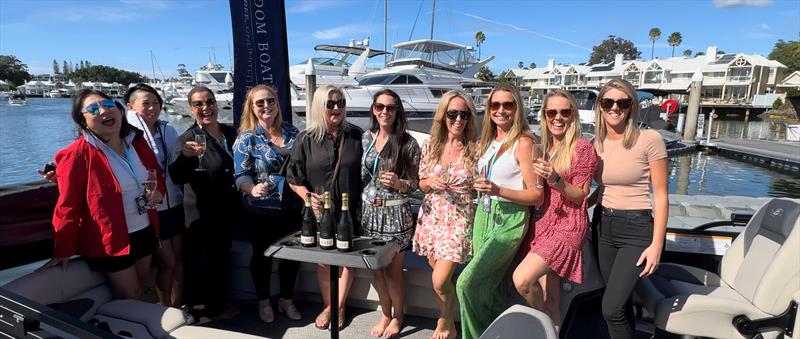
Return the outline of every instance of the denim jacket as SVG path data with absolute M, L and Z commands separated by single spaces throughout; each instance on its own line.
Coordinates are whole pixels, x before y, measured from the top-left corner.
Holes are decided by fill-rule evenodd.
M 281 176 L 280 171 L 286 158 L 280 154 L 277 148 L 267 137 L 266 131 L 258 124 L 254 130 L 242 132 L 237 137 L 233 147 L 234 167 L 234 175 L 236 187 L 240 187 L 244 183 L 255 183 L 257 176 L 255 165 L 257 161 L 263 161 L 266 166 L 266 171 L 272 176 Z M 291 150 L 300 131 L 294 126 L 288 123 L 284 123 L 281 127 L 284 143 L 284 148 Z M 271 204 L 269 200 L 252 199 L 248 193 L 244 193 L 248 204 L 253 207 L 266 207 Z

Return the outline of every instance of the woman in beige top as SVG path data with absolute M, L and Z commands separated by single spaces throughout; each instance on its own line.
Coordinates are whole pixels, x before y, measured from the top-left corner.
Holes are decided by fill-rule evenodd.
M 599 185 L 601 220 L 599 229 L 598 254 L 601 273 L 607 287 L 602 302 L 602 313 L 607 323 L 611 339 L 631 338 L 633 334 L 633 315 L 630 306 L 630 297 L 639 277 L 650 275 L 656 270 L 664 246 L 665 232 L 668 214 L 667 157 L 665 145 L 658 132 L 650 130 L 639 130 L 636 125 L 639 107 L 635 90 L 630 83 L 624 80 L 612 80 L 601 89 L 595 106 L 597 130 L 594 145 L 600 158 L 595 178 Z M 653 192 L 654 204 L 650 202 L 650 186 Z

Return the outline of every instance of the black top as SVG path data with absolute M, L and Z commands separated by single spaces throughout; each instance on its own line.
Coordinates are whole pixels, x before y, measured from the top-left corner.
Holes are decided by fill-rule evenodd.
M 345 121 L 334 141 L 331 134 L 326 133 L 319 143 L 305 131 L 300 134 L 293 148 L 287 172 L 287 179 L 290 184 L 298 186 L 305 186 L 310 192 L 316 192 L 320 187 L 330 191 L 334 204 L 336 220 L 339 218 L 341 202 L 341 192 L 349 193 L 349 210 L 356 230 L 360 224 L 359 209 L 361 200 L 360 196 L 363 188 L 361 180 L 361 167 L 362 145 L 361 138 L 363 131 L 358 127 Z M 340 154 L 342 158 L 339 165 L 338 178 L 332 181 L 335 167 Z
M 241 196 L 235 187 L 232 151 L 232 147 L 237 135 L 235 128 L 220 123 L 220 128 L 225 140 L 216 139 L 199 125 L 195 124 L 177 138 L 169 167 L 169 172 L 175 184 L 189 184 L 196 196 L 196 209 L 201 219 L 232 221 L 232 217 L 237 216 Z M 181 151 L 184 144 L 188 141 L 193 141 L 196 134 L 205 134 L 207 142 L 203 158 L 203 166 L 207 171 L 194 171 L 198 167 L 199 157 L 185 157 Z

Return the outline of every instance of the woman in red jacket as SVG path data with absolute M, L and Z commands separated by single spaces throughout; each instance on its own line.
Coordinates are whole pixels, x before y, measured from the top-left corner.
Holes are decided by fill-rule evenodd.
M 147 278 L 152 254 L 157 246 L 158 217 L 154 205 L 161 201 L 165 186 L 163 173 L 140 131 L 130 126 L 114 100 L 104 93 L 93 90 L 83 90 L 74 98 L 71 115 L 81 133 L 76 140 L 56 154 L 56 172 L 59 194 L 52 221 L 54 228 L 54 251 L 53 258 L 43 268 L 61 264 L 66 271 L 70 256 L 78 254 L 84 256 L 90 268 L 105 274 L 111 284 L 114 297 L 120 299 L 138 299 L 142 293 L 142 287 Z M 146 190 L 145 185 L 150 170 L 155 171 L 157 180 L 156 190 Z

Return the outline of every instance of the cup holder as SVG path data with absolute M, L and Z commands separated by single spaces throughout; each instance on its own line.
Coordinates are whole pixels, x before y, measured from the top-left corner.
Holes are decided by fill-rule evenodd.
M 293 240 L 289 240 L 291 241 L 287 241 L 281 242 L 282 247 L 283 246 L 287 246 L 288 247 L 297 245 L 297 241 Z
M 371 240 L 369 244 L 374 247 L 379 247 L 384 246 L 388 243 L 386 241 L 378 240 L 373 240 L 372 242 Z
M 378 253 L 377 252 L 377 251 L 370 249 L 365 249 L 360 251 L 361 254 L 367 256 L 372 256 Z

